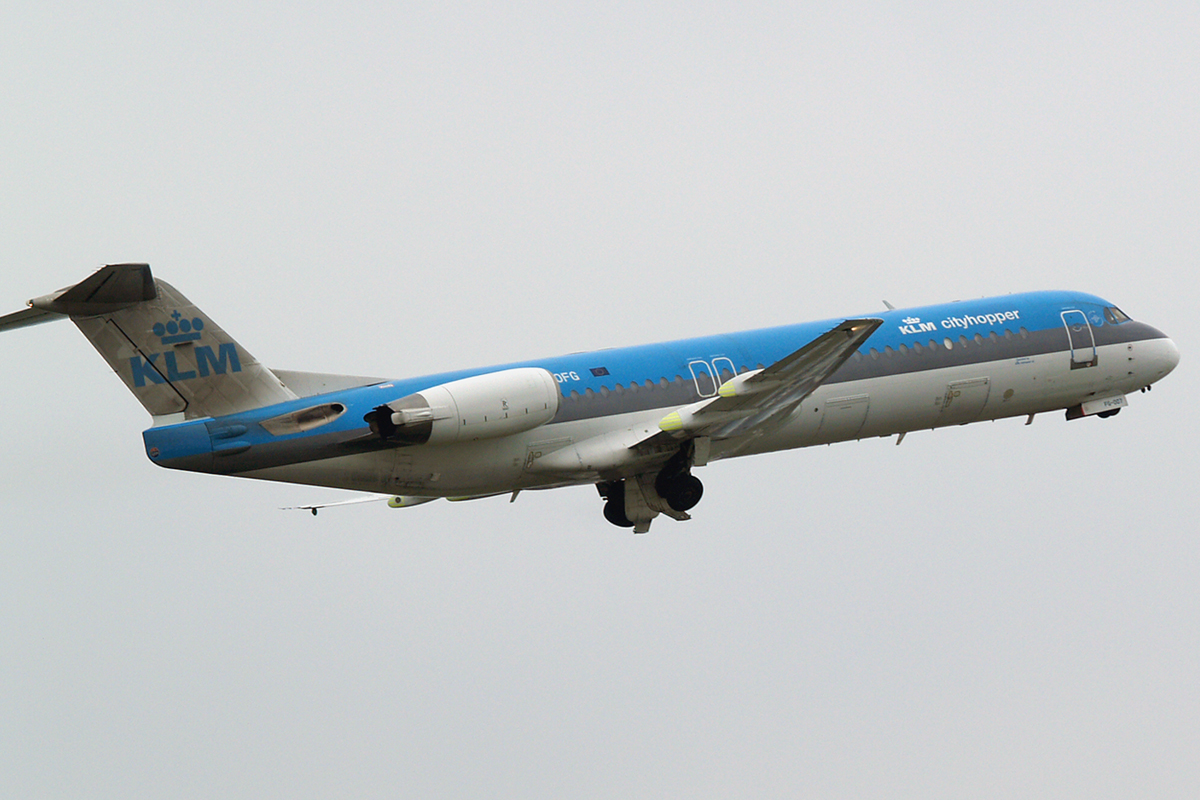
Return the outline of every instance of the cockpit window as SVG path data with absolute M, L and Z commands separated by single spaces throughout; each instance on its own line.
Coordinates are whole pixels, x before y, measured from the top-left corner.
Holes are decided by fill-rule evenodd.
M 1122 324 L 1120 323 L 1131 321 L 1131 318 L 1128 316 L 1117 307 L 1108 307 L 1103 311 L 1108 322 L 1112 324 Z

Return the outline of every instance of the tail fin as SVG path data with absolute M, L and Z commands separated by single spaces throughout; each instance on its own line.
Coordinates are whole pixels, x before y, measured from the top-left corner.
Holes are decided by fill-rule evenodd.
M 147 264 L 108 265 L 77 285 L 29 302 L 29 309 L 0 318 L 0 329 L 36 324 L 66 315 L 74 322 L 152 416 L 181 414 L 193 418 L 230 414 L 297 398 L 278 378 L 179 292 L 163 281 L 154 279 Z

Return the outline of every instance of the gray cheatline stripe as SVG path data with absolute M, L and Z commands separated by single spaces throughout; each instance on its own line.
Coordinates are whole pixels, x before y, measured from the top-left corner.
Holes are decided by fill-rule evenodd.
M 969 336 L 964 346 L 960 337 L 937 337 L 917 338 L 905 343 L 909 351 L 877 352 L 877 355 L 856 353 L 827 381 L 827 385 L 887 376 L 910 374 L 943 368 L 1009 360 L 1069 351 L 1069 342 L 1064 326 L 1038 331 L 1008 331 L 985 337 L 979 342 Z M 656 409 L 672 409 L 701 400 L 686 364 L 680 364 L 677 375 L 668 378 L 665 387 L 655 378 L 651 388 L 641 385 L 634 391 L 623 385 L 608 388 L 607 394 L 597 392 L 573 393 L 563 398 L 559 411 L 550 424 Z M 1092 327 L 1097 347 L 1114 344 L 1162 338 L 1163 334 L 1149 325 L 1134 321 L 1121 324 Z M 943 344 L 945 338 L 951 338 L 954 347 L 947 349 Z M 917 342 L 921 343 L 919 352 L 912 345 Z

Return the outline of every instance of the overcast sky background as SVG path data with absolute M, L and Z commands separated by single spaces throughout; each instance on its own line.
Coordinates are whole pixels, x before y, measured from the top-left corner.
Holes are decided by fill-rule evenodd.
M 398 376 L 876 310 L 1049 287 L 1093 291 L 1172 335 L 1184 354 L 1179 370 L 1112 420 L 1014 420 L 732 461 L 699 470 L 708 492 L 687 524 L 660 518 L 646 537 L 608 526 L 591 487 L 405 510 L 367 504 L 312 515 L 276 509 L 350 494 L 158 470 L 144 456 L 140 434 L 150 419 L 70 323 L 12 331 L 0 337 L 0 781 L 5 796 L 98 798 L 561 797 L 1195 797 L 1200 777 L 1200 575 L 1195 297 L 1200 231 L 1200 6 L 1194 3 L 872 3 L 857 9 L 786 4 L 594 4 L 17 3 L 0 14 L 0 314 L 117 261 L 147 261 L 271 367 Z

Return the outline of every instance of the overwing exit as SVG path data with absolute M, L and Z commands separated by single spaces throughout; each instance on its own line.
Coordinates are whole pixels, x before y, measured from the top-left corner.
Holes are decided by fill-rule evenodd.
M 1166 335 L 1098 297 L 1076 292 L 1035 292 L 880 313 L 592 352 L 412 378 L 368 377 L 269 369 L 177 290 L 153 276 L 147 264 L 109 264 L 77 284 L 30 301 L 26 309 L 0 318 L 0 331 L 70 318 L 153 418 L 143 437 L 148 459 L 163 467 L 363 491 L 377 496 L 302 508 L 387 500 L 392 508 L 418 505 L 440 498 L 463 500 L 582 484 L 596 485 L 609 522 L 644 533 L 659 514 L 685 521 L 704 493 L 695 470 L 724 458 L 880 436 L 903 435 L 915 430 L 1065 410 L 1067 419 L 1114 415 L 1128 405 L 1127 395 L 1160 380 L 1178 364 L 1179 350 Z

